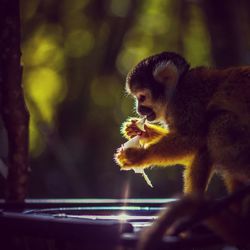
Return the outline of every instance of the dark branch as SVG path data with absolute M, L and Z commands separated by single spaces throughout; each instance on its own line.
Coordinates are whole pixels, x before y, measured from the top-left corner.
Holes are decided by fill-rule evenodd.
M 23 201 L 26 196 L 27 191 L 28 169 L 28 131 L 29 115 L 25 104 L 21 82 L 22 82 L 22 68 L 20 62 L 21 53 L 20 48 L 20 25 L 19 2 L 18 0 L 1 0 L 0 3 L 0 70 L 0 80 L 2 96 L 1 111 L 6 129 L 7 129 L 9 145 L 8 164 L 9 170 L 7 184 L 6 200 L 11 201 Z

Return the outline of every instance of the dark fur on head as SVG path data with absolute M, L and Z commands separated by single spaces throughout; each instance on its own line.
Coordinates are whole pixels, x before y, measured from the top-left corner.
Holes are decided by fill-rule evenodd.
M 152 91 L 153 98 L 158 98 L 158 93 L 164 93 L 164 88 L 163 84 L 158 82 L 154 79 L 153 72 L 155 68 L 159 63 L 163 62 L 172 61 L 177 68 L 179 72 L 180 77 L 187 72 L 190 66 L 183 57 L 176 53 L 172 52 L 162 52 L 162 53 L 154 55 L 143 60 L 132 69 L 129 73 L 126 80 L 126 90 L 129 91 L 129 89 L 133 91 L 133 90 L 145 88 L 151 89 Z

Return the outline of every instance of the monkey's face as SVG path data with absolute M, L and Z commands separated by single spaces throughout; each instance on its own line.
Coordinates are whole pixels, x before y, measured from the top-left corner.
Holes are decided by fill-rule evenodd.
M 133 93 L 134 99 L 135 97 L 136 110 L 138 114 L 145 117 L 149 121 L 164 121 L 166 111 L 166 107 L 165 98 L 158 96 L 158 98 L 152 95 L 152 91 L 149 89 L 143 89 L 136 91 Z
M 139 115 L 146 117 L 148 121 L 165 121 L 167 107 L 175 91 L 176 86 L 181 76 L 188 70 L 189 66 L 186 61 L 182 57 L 175 53 L 169 52 L 163 52 L 163 53 L 155 55 L 143 60 L 137 65 L 132 70 L 128 75 L 126 81 L 126 88 L 127 92 L 135 98 L 136 102 L 136 110 Z

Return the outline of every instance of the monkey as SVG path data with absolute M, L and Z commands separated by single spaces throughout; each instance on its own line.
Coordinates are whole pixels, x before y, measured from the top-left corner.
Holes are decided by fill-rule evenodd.
M 147 167 L 154 165 L 164 166 L 177 163 L 186 158 L 190 160 L 184 170 L 184 193 L 194 193 L 201 194 L 206 190 L 209 180 L 215 171 L 221 174 L 229 191 L 232 191 L 250 178 L 250 157 L 248 153 L 250 149 L 250 144 L 248 140 L 250 133 L 250 67 L 243 67 L 223 69 L 215 69 L 203 67 L 191 68 L 184 58 L 173 52 L 164 52 L 145 59 L 138 64 L 128 75 L 126 81 L 126 91 L 136 99 L 136 109 L 139 115 L 145 116 L 148 122 L 161 122 L 168 126 L 169 133 L 156 143 L 147 148 L 131 148 L 118 153 L 115 157 L 121 156 L 130 163 L 124 162 L 124 166 Z M 128 122 L 124 125 L 128 131 L 131 127 L 132 123 Z
M 232 67 L 221 69 L 200 66 L 192 68 L 182 56 L 174 52 L 163 52 L 147 58 L 138 63 L 127 75 L 125 87 L 127 93 L 135 99 L 136 110 L 139 116 L 144 117 L 151 124 L 159 123 L 168 127 L 169 132 L 147 148 L 128 148 L 124 150 L 118 149 L 115 155 L 115 159 L 118 165 L 125 168 L 136 167 L 165 166 L 183 163 L 184 167 L 183 178 L 183 192 L 185 196 L 203 197 L 211 178 L 215 173 L 221 176 L 229 193 L 233 192 L 247 183 L 250 179 L 250 124 L 250 66 Z M 131 131 L 126 135 L 135 136 L 132 131 L 137 130 L 132 122 L 128 121 L 123 126 L 125 131 Z

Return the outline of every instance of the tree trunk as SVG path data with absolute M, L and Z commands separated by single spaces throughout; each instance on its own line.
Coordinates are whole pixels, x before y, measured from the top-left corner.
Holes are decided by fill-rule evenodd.
M 21 53 L 20 48 L 20 25 L 19 0 L 1 0 L 0 3 L 0 85 L 2 94 L 1 107 L 1 112 L 8 135 L 8 145 L 9 149 L 8 156 L 8 175 L 6 193 L 6 201 L 20 202 L 24 201 L 27 193 L 28 169 L 28 134 L 29 114 L 25 104 L 22 86 L 22 68 L 20 62 Z

